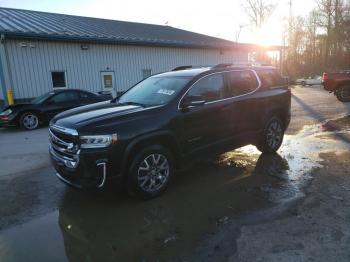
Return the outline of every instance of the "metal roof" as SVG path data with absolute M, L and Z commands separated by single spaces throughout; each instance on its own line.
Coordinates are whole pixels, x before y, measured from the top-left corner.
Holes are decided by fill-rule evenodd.
M 245 44 L 240 44 L 230 41 L 180 29 L 168 26 L 130 22 L 68 15 L 35 11 L 6 8 L 0 8 L 0 33 L 11 38 L 26 38 L 75 41 L 98 42 L 121 44 L 126 44 L 160 46 L 190 47 L 227 49 L 228 48 L 247 48 L 251 45 Z

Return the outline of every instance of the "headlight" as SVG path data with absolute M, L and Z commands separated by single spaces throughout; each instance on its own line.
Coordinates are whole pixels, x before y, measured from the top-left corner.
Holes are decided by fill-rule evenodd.
M 111 134 L 113 135 L 98 135 L 80 136 L 80 144 L 81 148 L 101 148 L 108 147 L 108 146 L 117 142 L 117 135 L 115 134 Z
M 0 115 L 5 115 L 6 116 L 10 115 L 13 111 L 10 109 L 8 109 L 0 113 Z

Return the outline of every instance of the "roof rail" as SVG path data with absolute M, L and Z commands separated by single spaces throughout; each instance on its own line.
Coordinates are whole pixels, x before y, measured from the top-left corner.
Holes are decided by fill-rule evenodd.
M 254 65 L 257 66 L 273 66 L 269 63 L 263 62 L 255 62 Z
M 248 63 L 223 63 L 216 65 L 211 68 L 215 69 L 219 68 L 234 67 L 249 67 L 260 66 L 264 67 L 264 66 L 268 67 L 272 65 L 271 64 L 265 63 L 257 63 L 259 62 L 252 63 L 246 62 Z
M 171 70 L 173 71 L 177 71 L 184 70 L 192 68 L 192 66 L 190 65 L 186 66 L 179 66 Z
M 212 67 L 214 69 L 218 68 L 222 68 L 229 67 L 233 65 L 232 63 L 221 63 L 219 64 L 218 64 Z
M 237 67 L 241 66 L 241 67 L 245 66 L 246 67 L 251 67 L 255 65 L 252 63 L 246 62 L 248 63 L 237 63 L 232 66 L 237 66 Z

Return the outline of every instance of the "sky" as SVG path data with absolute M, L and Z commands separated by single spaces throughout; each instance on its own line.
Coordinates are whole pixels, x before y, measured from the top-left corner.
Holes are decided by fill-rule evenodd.
M 289 0 L 273 0 L 277 5 L 273 13 L 260 32 L 256 32 L 250 23 L 244 10 L 244 0 L 218 0 L 214 1 L 166 0 L 52 0 L 0 0 L 0 6 L 49 12 L 93 17 L 147 23 L 165 25 L 222 38 L 234 41 L 237 41 L 237 33 L 242 27 L 238 42 L 253 43 L 268 45 L 282 45 L 283 20 L 289 13 Z M 315 0 L 292 0 L 292 11 L 293 15 L 307 15 L 315 5 Z

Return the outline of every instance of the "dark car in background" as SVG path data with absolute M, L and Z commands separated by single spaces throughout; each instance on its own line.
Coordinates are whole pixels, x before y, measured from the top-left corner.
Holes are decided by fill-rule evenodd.
M 63 181 L 75 187 L 102 187 L 107 178 L 121 178 L 125 183 L 130 194 L 146 198 L 152 198 L 162 193 L 166 188 L 170 178 L 177 169 L 181 169 L 195 158 L 206 154 L 220 153 L 250 144 L 256 145 L 260 151 L 268 153 L 276 152 L 282 143 L 284 133 L 290 122 L 291 93 L 285 81 L 274 67 L 240 67 L 224 64 L 213 67 L 193 69 L 181 67 L 174 71 L 152 76 L 140 82 L 116 99 L 66 111 L 53 118 L 50 123 L 50 155 L 58 177 Z
M 38 128 L 42 124 L 47 123 L 57 114 L 66 110 L 85 105 L 99 102 L 112 99 L 111 95 L 106 93 L 96 94 L 87 91 L 76 89 L 63 89 L 49 92 L 35 98 L 28 103 L 22 103 L 6 106 L 0 114 L 0 126 L 18 126 L 26 130 L 32 130 Z

